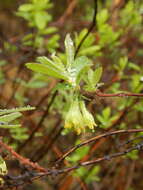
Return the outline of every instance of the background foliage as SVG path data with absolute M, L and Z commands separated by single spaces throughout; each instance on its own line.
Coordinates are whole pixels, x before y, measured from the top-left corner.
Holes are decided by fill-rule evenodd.
M 18 153 L 34 162 L 37 162 L 45 168 L 53 167 L 56 160 L 72 147 L 81 143 L 97 135 L 117 130 L 142 129 L 143 125 L 143 103 L 142 98 L 125 96 L 107 97 L 97 96 L 96 92 L 102 92 L 106 94 L 121 93 L 143 93 L 143 4 L 141 0 L 136 1 L 132 0 L 103 0 L 98 2 L 98 10 L 96 18 L 96 25 L 86 38 L 79 49 L 78 48 L 82 40 L 87 33 L 89 28 L 93 23 L 94 9 L 94 1 L 72 0 L 73 1 L 65 0 L 54 1 L 46 0 L 6 0 L 0 2 L 0 105 L 0 126 L 1 130 L 0 135 L 5 143 L 11 146 Z M 27 184 L 23 189 L 49 190 L 57 189 L 61 190 L 68 189 L 97 189 L 102 190 L 106 189 L 115 190 L 138 190 L 143 188 L 142 177 L 142 151 L 135 150 L 122 157 L 118 157 L 113 160 L 78 168 L 68 173 L 36 180 L 31 184 Z M 132 146 L 142 142 L 142 133 L 127 134 L 106 137 L 78 149 L 66 157 L 60 167 L 71 167 L 79 162 L 88 161 L 119 152 L 121 152 Z M 30 170 L 8 154 L 3 147 L 1 153 L 1 164 L 0 162 L 1 175 L 9 174 L 14 176 L 22 174 Z M 83 115 L 85 127 L 81 126 L 78 107 Z M 68 122 L 72 122 L 72 127 L 66 127 Z M 26 107 L 28 104 L 35 108 Z M 0 182 L 5 183 L 1 177 Z M 29 69 L 31 69 L 37 72 L 33 72 Z M 84 109 L 85 115 L 81 109 Z M 77 101 L 77 104 L 72 105 Z

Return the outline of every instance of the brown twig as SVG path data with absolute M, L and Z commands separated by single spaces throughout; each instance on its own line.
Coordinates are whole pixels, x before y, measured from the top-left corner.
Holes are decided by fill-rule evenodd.
M 143 93 L 137 93 L 125 92 L 110 94 L 103 93 L 99 90 L 96 90 L 95 95 L 101 97 L 143 97 Z
M 123 97 L 121 98 L 126 97 L 133 97 L 142 98 L 143 97 L 143 93 L 136 93 L 126 92 L 112 93 L 104 93 L 99 90 L 94 91 L 96 92 L 90 93 L 83 90 L 81 90 L 81 93 L 88 98 L 95 98 L 95 96 L 97 96 L 101 98 L 106 98 L 119 97 Z
M 47 170 L 40 166 L 39 165 L 39 164 L 32 162 L 28 159 L 23 157 L 24 156 L 19 155 L 18 153 L 14 151 L 12 147 L 9 146 L 3 142 L 2 141 L 1 139 L 0 141 L 0 146 L 1 146 L 6 150 L 11 153 L 13 157 L 14 157 L 18 160 L 19 160 L 20 163 L 24 165 L 26 165 L 32 167 L 32 169 L 42 172 L 46 172 Z
M 100 162 L 106 161 L 110 161 L 112 159 L 117 157 L 126 155 L 128 153 L 133 151 L 134 150 L 141 150 L 143 147 L 143 143 L 140 143 L 121 152 L 118 152 L 108 155 L 95 159 L 88 161 L 79 163 L 71 167 L 60 169 L 53 169 L 53 168 L 44 173 L 38 173 L 34 175 L 36 176 L 31 179 L 32 181 L 42 177 L 47 176 L 54 175 L 52 176 L 59 175 L 65 173 L 67 173 L 75 170 L 81 167 L 82 166 L 87 166 L 99 163 Z M 19 180 L 21 179 L 19 178 L 24 179 L 24 175 L 22 176 L 17 176 L 17 179 Z M 26 181 L 22 182 L 25 183 L 25 182 Z M 15 178 L 16 180 L 16 177 Z
M 72 13 L 76 5 L 77 1 L 78 0 L 72 0 L 64 13 L 59 19 L 57 22 L 59 25 L 63 25 L 65 21 Z
M 77 169 L 81 167 L 82 166 L 87 166 L 99 163 L 103 161 L 110 161 L 111 159 L 125 155 L 128 153 L 133 151 L 134 150 L 142 150 L 143 146 L 143 143 L 140 143 L 136 145 L 125 150 L 121 152 L 117 152 L 109 155 L 106 155 L 102 157 L 96 159 L 90 160 L 92 161 L 87 161 L 79 163 L 71 167 L 60 169 L 55 169 L 53 168 L 49 170 L 46 172 L 34 174 L 34 172 L 31 176 L 31 173 L 26 173 L 20 176 L 15 177 L 11 177 L 11 179 L 12 180 L 13 178 L 15 182 L 20 181 L 20 183 L 15 183 L 17 184 L 12 183 L 13 188 L 14 187 L 17 186 L 25 185 L 24 184 L 28 183 L 29 180 L 33 181 L 34 180 L 39 179 L 39 178 L 52 175 L 52 176 L 59 175 L 64 173 L 68 173 Z M 7 176 L 4 176 L 5 181 L 8 178 L 6 178 Z M 9 177 L 10 179 L 10 176 L 7 177 Z M 28 176 L 29 174 L 29 178 Z
M 114 135 L 116 134 L 129 133 L 143 132 L 143 129 L 129 129 L 127 130 L 121 130 L 109 132 L 96 136 L 77 145 L 73 147 L 68 151 L 64 154 L 63 155 L 63 156 L 56 161 L 56 165 L 59 166 L 57 165 L 63 161 L 63 160 L 77 149 L 83 146 L 96 141 L 102 138 Z

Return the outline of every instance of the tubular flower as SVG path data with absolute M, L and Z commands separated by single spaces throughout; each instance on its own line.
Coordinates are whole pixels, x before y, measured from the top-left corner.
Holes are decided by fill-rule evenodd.
M 84 101 L 80 101 L 80 108 L 83 116 L 84 124 L 85 126 L 91 128 L 89 129 L 94 129 L 94 126 L 97 126 L 92 115 L 86 108 Z
M 80 101 L 76 100 L 71 104 L 71 106 L 67 114 L 65 119 L 65 123 L 64 128 L 72 128 L 78 133 L 76 134 L 80 134 L 83 131 L 85 131 L 84 126 L 84 122 L 81 111 L 80 112 L 79 102 Z
M 87 127 L 91 129 L 94 129 L 94 126 L 96 126 L 96 124 L 92 115 L 86 108 L 84 101 L 79 101 L 78 99 L 74 101 L 72 102 L 74 103 L 72 103 L 68 112 L 65 119 L 65 123 L 64 127 L 67 128 L 71 129 L 73 128 L 77 133 L 78 134 L 82 133 L 80 132 L 85 132 L 85 128 Z

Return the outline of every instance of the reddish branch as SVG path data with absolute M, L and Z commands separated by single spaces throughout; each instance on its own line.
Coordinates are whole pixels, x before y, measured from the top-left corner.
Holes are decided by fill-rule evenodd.
M 77 2 L 77 0 L 72 0 L 64 13 L 57 22 L 59 25 L 63 25 L 63 24 L 68 17 L 72 14 Z
M 40 166 L 36 163 L 32 162 L 28 159 L 23 157 L 13 150 L 14 149 L 3 142 L 2 141 L 1 139 L 0 141 L 0 146 L 1 146 L 6 150 L 11 153 L 13 157 L 14 157 L 18 160 L 19 160 L 20 163 L 24 165 L 26 165 L 32 167 L 32 169 L 42 172 L 46 172 L 47 170 Z
M 41 176 L 39 174 L 39 177 L 43 176 L 47 175 L 51 175 L 56 174 L 56 175 L 61 174 L 67 172 L 73 171 L 73 170 L 77 169 L 82 166 L 86 166 L 98 163 L 102 161 L 108 161 L 112 159 L 117 157 L 122 156 L 134 150 L 141 150 L 143 147 L 143 143 L 139 143 L 141 144 L 138 144 L 121 152 L 118 152 L 113 154 L 107 155 L 96 159 L 92 159 L 94 160 L 78 163 L 78 164 L 68 168 L 60 169 L 49 170 L 48 172 L 41 174 Z M 143 132 L 143 129 L 142 130 Z
M 118 134 L 126 133 L 130 133 L 143 132 L 143 129 L 131 129 L 127 130 L 121 130 L 110 132 L 105 133 L 94 137 L 79 144 L 73 147 L 68 151 L 64 154 L 63 155 L 63 156 L 56 161 L 56 165 L 59 166 L 57 165 L 63 161 L 63 160 L 77 149 L 83 146 L 96 141 L 102 138 Z
M 77 169 L 82 166 L 86 166 L 96 164 L 102 161 L 107 161 L 117 157 L 122 156 L 134 150 L 142 150 L 143 146 L 143 143 L 140 143 L 121 152 L 117 152 L 113 154 L 107 155 L 104 156 L 99 158 L 88 161 L 83 162 L 79 162 L 79 163 L 71 167 L 61 169 L 53 168 L 47 170 L 43 168 L 42 168 L 36 163 L 34 163 L 16 153 L 13 149 L 4 143 L 0 140 L 0 145 L 8 151 L 17 159 L 23 164 L 25 165 L 25 164 L 32 167 L 32 168 L 37 170 L 41 172 L 37 173 L 33 172 L 35 171 L 31 171 L 27 172 L 22 175 L 16 177 L 10 176 L 3 176 L 3 177 L 5 181 L 5 187 L 15 187 L 23 185 L 29 182 L 29 180 L 32 181 L 42 177 L 51 175 L 53 176 L 65 173 L 76 170 Z M 64 160 L 65 156 L 66 157 L 78 148 L 100 139 L 104 137 L 113 136 L 111 135 L 126 133 L 130 133 L 143 132 L 143 129 L 131 129 L 127 130 L 121 130 L 110 132 L 100 135 L 94 137 L 76 146 L 71 149 L 60 158 L 56 163 L 58 163 Z
M 143 93 L 137 93 L 125 92 L 113 93 L 109 94 L 111 93 L 103 93 L 99 90 L 97 90 L 93 93 L 85 92 L 87 91 L 82 90 L 81 93 L 87 97 L 92 98 L 94 98 L 96 96 L 103 98 L 101 97 L 106 98 L 110 97 L 108 98 L 113 97 L 143 97 Z
M 45 176 L 53 175 L 53 176 L 69 172 L 73 171 L 81 167 L 82 166 L 86 166 L 96 164 L 103 161 L 109 161 L 114 158 L 125 155 L 130 152 L 134 150 L 142 150 L 143 146 L 143 143 L 140 143 L 121 152 L 117 152 L 109 155 L 106 155 L 102 157 L 96 159 L 90 160 L 92 161 L 81 162 L 71 167 L 66 168 L 62 169 L 52 169 L 48 171 L 43 173 L 39 173 L 31 175 L 31 173 L 26 173 L 20 176 L 14 177 L 9 176 L 9 178 L 4 177 L 2 176 L 5 180 L 8 179 L 6 180 L 10 179 L 12 181 L 13 179 L 13 183 L 11 184 L 8 183 L 4 185 L 9 187 L 11 185 L 13 187 L 17 187 L 25 184 L 29 182 L 30 179 L 32 181 Z
M 143 93 L 135 93 L 125 92 L 110 94 L 103 93 L 99 90 L 96 90 L 95 95 L 101 97 L 143 97 Z

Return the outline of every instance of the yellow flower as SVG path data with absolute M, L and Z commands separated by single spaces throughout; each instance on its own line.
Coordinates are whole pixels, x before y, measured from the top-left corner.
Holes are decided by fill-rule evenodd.
M 80 134 L 83 130 L 84 132 L 84 123 L 82 115 L 80 110 L 79 103 L 78 99 L 74 101 L 73 101 L 67 114 L 65 119 L 65 123 L 64 127 L 67 128 L 72 128 L 78 133 L 76 134 Z
M 86 108 L 84 101 L 80 101 L 80 107 L 83 117 L 85 127 L 86 126 L 90 128 L 90 129 L 94 129 L 94 126 L 97 126 L 92 115 Z
M 96 126 L 96 124 L 92 115 L 86 108 L 84 101 L 80 101 L 77 99 L 73 101 L 67 114 L 65 119 L 65 123 L 64 128 L 73 129 L 78 133 L 76 134 L 80 134 L 81 132 L 85 132 L 85 128 L 87 127 L 91 129 L 94 129 L 94 126 Z

